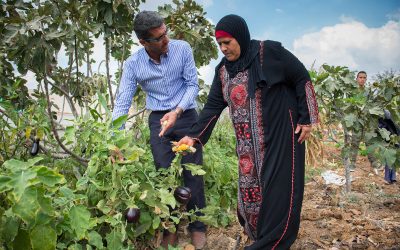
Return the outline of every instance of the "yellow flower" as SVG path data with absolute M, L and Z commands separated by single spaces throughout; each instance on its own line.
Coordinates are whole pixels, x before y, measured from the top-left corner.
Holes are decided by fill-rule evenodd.
M 172 151 L 176 153 L 195 153 L 196 151 L 197 150 L 193 147 L 186 144 L 182 144 L 178 146 L 177 145 L 176 146 L 177 142 L 171 142 L 174 146 L 172 147 Z
M 185 144 L 181 144 L 178 148 L 179 151 L 185 151 L 190 148 L 189 147 L 189 146 Z

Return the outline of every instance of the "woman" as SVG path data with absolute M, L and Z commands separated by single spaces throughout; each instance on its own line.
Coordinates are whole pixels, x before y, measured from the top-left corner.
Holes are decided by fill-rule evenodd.
M 255 241 L 248 249 L 288 249 L 296 239 L 298 233 L 304 186 L 305 145 L 301 143 L 308 138 L 312 124 L 318 123 L 318 109 L 313 88 L 307 71 L 299 60 L 277 42 L 251 40 L 247 25 L 243 18 L 236 15 L 229 15 L 222 18 L 216 26 L 216 38 L 220 48 L 225 56 L 216 68 L 215 75 L 207 102 L 191 132 L 178 143 L 192 145 L 196 142 L 204 145 L 209 138 L 219 116 L 225 107 L 228 105 L 237 140 L 237 152 L 239 164 L 238 218 L 247 235 Z

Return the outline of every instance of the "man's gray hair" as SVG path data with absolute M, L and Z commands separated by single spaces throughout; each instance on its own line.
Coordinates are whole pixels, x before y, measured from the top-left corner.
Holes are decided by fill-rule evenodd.
M 134 22 L 134 31 L 139 39 L 144 39 L 149 38 L 149 35 L 148 31 L 151 29 L 160 27 L 164 22 L 163 18 L 156 12 L 154 11 L 142 11 L 136 15 Z

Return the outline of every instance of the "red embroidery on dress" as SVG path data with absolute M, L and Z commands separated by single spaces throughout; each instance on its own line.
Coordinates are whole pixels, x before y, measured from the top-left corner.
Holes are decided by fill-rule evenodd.
M 311 124 L 315 124 L 319 122 L 318 109 L 318 105 L 315 96 L 315 92 L 312 84 L 309 80 L 305 85 L 306 99 L 307 102 L 310 119 Z
M 242 106 L 245 104 L 247 97 L 247 91 L 244 85 L 240 85 L 233 87 L 230 94 L 230 98 L 235 106 Z
M 222 66 L 219 72 L 222 86 L 223 96 L 229 107 L 229 111 L 233 124 L 237 141 L 236 149 L 239 157 L 239 178 L 238 201 L 238 212 L 244 221 L 244 229 L 251 239 L 255 240 L 257 235 L 257 227 L 258 215 L 262 202 L 262 198 L 260 175 L 264 156 L 262 111 L 261 102 L 261 90 L 257 88 L 255 99 L 251 99 L 248 95 L 248 71 L 239 72 L 234 78 L 230 78 L 224 66 Z
M 294 125 L 292 116 L 292 112 L 293 111 L 289 110 L 290 119 L 292 128 L 292 164 L 291 183 L 290 203 L 290 204 L 288 216 L 284 231 L 279 239 L 274 245 L 272 248 L 272 250 L 276 248 L 276 247 L 280 242 L 284 236 L 288 228 L 289 223 L 292 211 L 293 203 L 294 187 L 294 183 L 295 163 L 295 142 L 294 129 Z
M 246 175 L 247 174 L 251 174 L 251 172 L 253 168 L 254 165 L 251 157 L 249 156 L 251 155 L 242 155 L 241 157 L 240 155 L 239 163 L 240 169 L 242 174 Z
M 256 152 L 258 152 L 261 154 L 257 157 L 258 163 L 260 167 L 258 170 L 258 176 L 260 181 L 261 179 L 261 174 L 263 165 L 265 148 L 264 137 L 264 128 L 262 112 L 262 100 L 261 96 L 262 94 L 261 89 L 256 90 L 255 106 L 256 114 L 256 118 L 253 119 L 257 121 L 257 125 L 256 127 L 257 129 L 256 134 L 257 132 Z M 260 183 L 261 187 L 262 186 L 264 184 Z

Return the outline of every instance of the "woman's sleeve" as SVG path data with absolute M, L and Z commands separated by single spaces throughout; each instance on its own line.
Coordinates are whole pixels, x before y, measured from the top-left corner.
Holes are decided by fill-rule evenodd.
M 207 142 L 211 134 L 220 115 L 227 105 L 224 99 L 222 91 L 222 85 L 219 76 L 218 70 L 216 70 L 213 82 L 208 96 L 207 101 L 202 110 L 196 123 L 192 127 L 190 132 L 188 135 L 196 140 L 203 145 Z
M 296 89 L 296 93 L 298 108 L 299 116 L 298 125 L 308 125 L 317 124 L 319 121 L 318 109 L 318 105 L 316 99 L 314 88 L 312 83 L 308 72 L 302 63 L 289 51 L 282 47 L 283 60 L 285 67 L 285 75 L 286 81 L 290 83 Z

